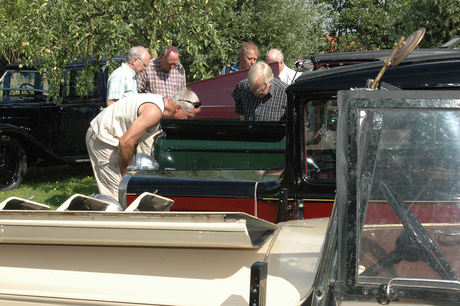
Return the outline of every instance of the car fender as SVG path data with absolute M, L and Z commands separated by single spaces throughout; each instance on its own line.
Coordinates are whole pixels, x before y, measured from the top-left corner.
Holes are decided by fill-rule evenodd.
M 34 163 L 40 159 L 53 161 L 54 160 L 66 163 L 69 161 L 65 159 L 54 153 L 42 144 L 35 138 L 27 132 L 21 129 L 16 126 L 8 124 L 0 124 L 0 136 L 8 136 L 13 138 L 17 140 L 21 145 L 25 151 L 27 157 L 28 163 Z

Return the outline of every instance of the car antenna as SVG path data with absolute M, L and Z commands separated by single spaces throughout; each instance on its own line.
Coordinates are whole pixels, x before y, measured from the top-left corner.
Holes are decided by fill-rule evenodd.
M 403 61 L 415 48 L 419 44 L 423 37 L 426 31 L 425 27 L 420 29 L 411 34 L 406 40 L 403 35 L 397 44 L 396 42 L 393 52 L 390 55 L 388 59 L 384 60 L 384 65 L 377 76 L 375 80 L 367 80 L 367 87 L 373 89 L 377 88 L 380 80 L 388 67 L 389 66 L 395 67 Z

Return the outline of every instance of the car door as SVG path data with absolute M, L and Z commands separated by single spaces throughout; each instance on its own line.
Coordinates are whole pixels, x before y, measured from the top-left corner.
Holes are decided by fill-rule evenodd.
M 105 90 L 101 90 L 101 72 L 90 69 L 83 69 L 83 65 L 66 69 L 64 77 L 65 79 L 63 88 L 61 90 L 63 100 L 61 104 L 61 112 L 60 133 L 62 133 L 62 140 L 59 144 L 59 154 L 63 157 L 72 161 L 83 161 L 88 160 L 85 139 L 86 132 L 92 119 L 99 113 L 104 104 L 105 98 Z

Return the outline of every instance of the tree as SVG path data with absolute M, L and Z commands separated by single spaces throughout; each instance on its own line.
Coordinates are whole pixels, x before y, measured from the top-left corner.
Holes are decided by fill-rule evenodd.
M 53 79 L 53 87 L 58 89 L 62 78 L 62 72 L 66 63 L 76 60 L 85 61 L 92 57 L 98 59 L 125 54 L 132 45 L 143 45 L 150 49 L 152 53 L 157 53 L 164 45 L 175 44 L 182 52 L 186 63 L 192 74 L 190 79 L 200 79 L 211 76 L 204 68 L 202 58 L 194 55 L 203 54 L 203 50 L 219 41 L 219 36 L 213 23 L 209 21 L 213 14 L 224 8 L 225 2 L 214 1 L 164 0 L 155 1 L 97 0 L 70 1 L 64 0 L 12 0 L 3 4 L 0 21 L 2 40 L 1 45 L 4 57 L 9 62 L 20 59 L 25 60 L 36 58 L 42 58 L 40 69 L 48 72 L 48 76 Z
M 344 1 L 330 0 L 326 2 L 333 6 L 333 13 L 331 17 L 332 22 L 329 29 L 330 35 L 334 37 L 339 51 L 349 51 L 354 47 L 350 47 L 351 42 L 355 42 L 356 49 L 361 49 L 368 50 L 392 48 L 395 41 L 399 39 L 398 33 L 394 32 L 395 16 L 395 11 L 397 0 L 350 0 Z
M 62 80 L 62 74 L 65 64 L 75 60 L 87 62 L 92 56 L 97 60 L 125 54 L 131 46 L 140 45 L 147 47 L 154 57 L 164 46 L 171 44 L 177 46 L 181 53 L 180 61 L 186 67 L 188 83 L 218 75 L 224 63 L 231 58 L 236 58 L 236 51 L 245 40 L 255 40 L 263 53 L 272 47 L 280 48 L 285 52 L 288 63 L 300 56 L 320 50 L 320 45 L 324 44 L 322 28 L 324 5 L 313 5 L 307 0 L 245 0 L 85 0 L 79 1 L 57 0 L 5 0 L 0 8 L 1 46 L 3 58 L 8 62 L 41 58 L 40 69 L 47 72 L 52 81 L 52 95 L 56 95 Z M 97 69 L 89 65 L 87 69 Z
M 419 46 L 427 48 L 438 47 L 454 37 L 460 35 L 460 7 L 457 0 L 318 0 L 332 5 L 331 21 L 329 31 L 334 38 L 335 45 L 328 48 L 342 51 L 348 51 L 351 42 L 355 42 L 358 48 L 371 50 L 373 49 L 392 48 L 401 36 L 407 36 L 422 27 L 426 28 L 426 33 Z
M 272 48 L 277 48 L 283 51 L 286 63 L 292 66 L 293 62 L 300 57 L 313 53 L 320 52 L 326 46 L 324 21 L 330 6 L 323 4 L 313 4 L 307 0 L 249 0 L 247 1 L 237 1 L 230 12 L 222 19 L 227 21 L 222 22 L 219 30 L 227 36 L 230 44 L 227 60 L 236 61 L 237 57 L 236 51 L 244 41 L 252 41 L 258 45 L 261 52 L 260 59 L 264 60 L 266 51 Z
M 401 16 L 396 25 L 399 32 L 411 33 L 422 27 L 426 28 L 426 33 L 419 47 L 432 48 L 439 47 L 451 39 L 460 36 L 460 8 L 458 0 L 410 0 L 404 2 L 400 7 Z

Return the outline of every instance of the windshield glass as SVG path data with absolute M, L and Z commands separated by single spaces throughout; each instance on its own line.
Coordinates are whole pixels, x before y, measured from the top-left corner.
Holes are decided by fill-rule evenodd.
M 335 179 L 336 167 L 336 151 L 337 129 L 337 100 L 328 100 L 326 101 L 317 101 L 309 102 L 305 108 L 305 138 L 307 156 L 306 157 L 306 171 L 308 179 L 318 180 Z
M 4 74 L 0 80 L 0 97 L 6 98 L 7 97 L 11 98 L 18 97 L 16 98 L 27 96 L 42 95 L 46 96 L 49 89 L 49 85 L 47 81 L 38 71 L 34 70 L 7 70 Z
M 357 176 L 358 230 L 359 228 L 357 248 L 358 283 L 388 283 L 388 279 L 403 278 L 410 282 L 429 280 L 446 280 L 445 286 L 450 286 L 457 281 L 460 262 L 460 111 L 451 109 L 374 109 L 358 109 L 357 152 Z

